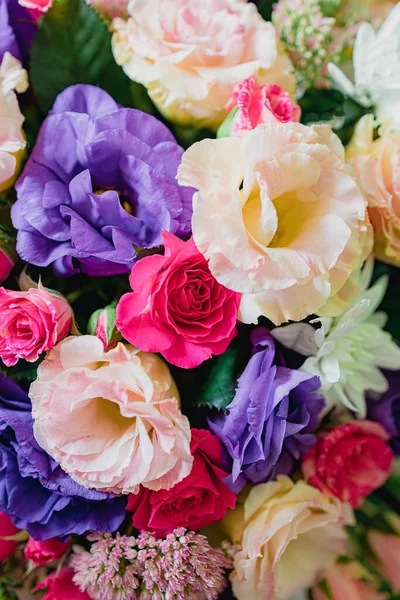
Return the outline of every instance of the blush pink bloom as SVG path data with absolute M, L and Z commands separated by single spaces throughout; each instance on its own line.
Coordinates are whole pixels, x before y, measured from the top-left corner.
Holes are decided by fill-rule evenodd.
M 52 4 L 52 0 L 18 0 L 19 4 L 24 7 L 27 8 L 32 17 L 36 21 L 38 21 L 44 13 L 45 13 L 51 8 Z
M 17 547 L 19 543 L 18 541 L 9 540 L 3 539 L 9 537 L 14 536 L 19 533 L 20 530 L 15 527 L 12 522 L 9 516 L 4 513 L 0 512 L 0 561 L 2 561 L 12 554 Z
M 291 99 L 290 95 L 277 85 L 266 85 L 258 86 L 255 77 L 253 76 L 246 79 L 237 85 L 226 108 L 228 113 L 237 106 L 237 110 L 233 123 L 232 134 L 241 137 L 247 131 L 255 128 L 258 124 L 276 121 L 284 123 L 289 121 L 300 122 L 301 110 L 299 106 Z
M 184 125 L 192 125 L 217 129 L 226 116 L 225 107 L 236 85 L 247 77 L 255 76 L 259 84 L 276 83 L 292 95 L 295 90 L 295 81 L 291 62 L 281 49 L 276 31 L 272 23 L 264 20 L 253 3 L 241 0 L 132 0 L 128 4 L 129 20 L 115 19 L 112 25 L 114 30 L 113 43 L 114 56 L 130 78 L 144 85 L 160 111 L 169 119 Z
M 30 362 L 35 362 L 41 354 L 53 348 L 55 344 L 69 333 L 72 324 L 73 314 L 72 309 L 64 297 L 48 291 L 40 283 L 38 288 L 32 288 L 27 291 L 13 291 L 0 287 L 0 357 L 7 366 L 14 366 L 20 358 Z
M 0 248 L 0 283 L 6 279 L 10 274 L 14 266 L 14 262 L 7 252 L 2 248 Z
M 344 286 L 353 272 L 361 267 L 372 247 L 372 232 L 368 218 L 365 200 L 354 173 L 344 162 L 344 147 L 328 125 L 307 126 L 292 122 L 286 123 L 262 123 L 239 139 L 235 136 L 218 139 L 205 139 L 191 146 L 184 154 L 178 172 L 178 180 L 183 185 L 194 187 L 192 228 L 195 244 L 208 261 L 211 273 L 223 286 L 243 294 L 238 319 L 246 323 L 256 323 L 262 314 L 277 325 L 290 320 L 298 321 L 313 313 L 318 313 Z M 333 302 L 331 311 L 337 310 Z
M 44 565 L 57 559 L 64 555 L 67 551 L 71 544 L 69 540 L 66 542 L 61 542 L 58 538 L 53 538 L 43 541 L 37 541 L 30 537 L 24 549 L 25 557 L 33 562 L 35 566 Z
M 400 536 L 394 535 L 384 534 L 378 531 L 370 531 L 368 534 L 368 541 L 377 559 L 377 566 L 382 575 L 389 581 L 395 593 L 396 594 L 400 593 Z
M 134 347 L 120 343 L 107 353 L 100 338 L 88 335 L 68 338 L 56 346 L 39 366 L 37 379 L 31 386 L 29 395 L 32 401 L 32 415 L 35 420 L 34 431 L 37 441 L 75 481 L 89 488 L 117 493 L 137 493 L 140 484 L 150 489 L 169 489 L 189 474 L 193 461 L 190 451 L 190 428 L 188 420 L 179 410 L 177 389 L 166 364 L 156 355 L 140 352 Z
M 91 597 L 85 592 L 80 590 L 73 581 L 74 571 L 69 568 L 63 568 L 59 573 L 55 572 L 51 573 L 46 579 L 37 585 L 34 591 L 42 590 L 46 590 L 44 596 L 42 596 L 42 600 L 91 600 Z
M 317 440 L 317 444 L 310 449 L 307 455 L 303 458 L 302 467 L 305 478 L 313 485 L 327 495 L 335 497 L 347 502 L 354 508 L 358 508 L 369 494 L 384 484 L 390 473 L 394 454 L 387 442 L 391 437 L 380 424 L 370 421 L 353 421 L 320 435 Z
M 142 350 L 159 352 L 171 363 L 183 368 L 194 368 L 213 355 L 218 355 L 224 352 L 236 334 L 236 317 L 240 302 L 240 294 L 229 290 L 216 281 L 209 269 L 206 260 L 196 247 L 192 239 L 186 242 L 180 240 L 172 234 L 164 232 L 165 256 L 156 255 L 144 258 L 133 267 L 130 279 L 131 286 L 136 291 L 124 295 L 118 304 L 116 326 L 127 340 Z
M 312 591 L 312 596 L 313 600 L 387 600 L 387 594 L 380 594 L 373 586 L 372 582 L 362 580 L 362 570 L 354 564 L 349 565 L 335 565 L 322 574 L 321 579 L 326 585 L 329 591 L 329 596 L 325 594 L 324 589 L 319 586 L 315 586 Z

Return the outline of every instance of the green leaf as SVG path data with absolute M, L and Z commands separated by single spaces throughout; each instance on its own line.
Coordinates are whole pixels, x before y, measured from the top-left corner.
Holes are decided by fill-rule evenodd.
M 114 60 L 111 48 L 111 34 L 96 12 L 83 0 L 57 0 L 42 19 L 32 47 L 30 76 L 33 88 L 41 110 L 47 113 L 51 108 L 57 95 L 67 87 L 79 83 L 83 83 L 97 85 L 110 93 L 116 101 L 125 106 L 134 106 L 131 91 L 131 82 Z
M 240 345 L 232 343 L 226 352 L 217 358 L 208 373 L 198 395 L 195 397 L 194 404 L 198 406 L 205 406 L 222 410 L 226 409 L 234 397 L 237 384 L 238 366 L 241 350 Z
M 277 1 L 275 0 L 260 0 L 257 2 L 258 10 L 259 12 L 264 19 L 264 20 L 269 21 L 271 20 L 273 4 Z
M 34 381 L 37 376 L 37 369 L 39 365 L 42 361 L 44 357 L 44 355 L 34 363 L 30 363 L 24 360 L 20 359 L 16 365 L 12 367 L 7 367 L 0 361 L 0 372 L 4 374 L 8 377 L 16 381 L 20 381 L 24 380 L 28 382 Z

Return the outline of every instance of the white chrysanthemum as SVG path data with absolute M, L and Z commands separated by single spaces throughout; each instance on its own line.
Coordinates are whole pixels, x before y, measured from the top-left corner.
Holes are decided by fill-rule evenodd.
M 360 418 L 365 418 L 366 411 L 365 394 L 369 390 L 380 394 L 388 390 L 388 381 L 380 369 L 400 370 L 400 350 L 388 332 L 382 331 L 388 317 L 382 312 L 375 312 L 385 293 L 387 286 L 387 277 L 382 277 L 375 285 L 361 295 L 351 307 L 339 318 L 319 318 L 313 322 L 321 325 L 316 331 L 310 324 L 300 323 L 274 329 L 271 334 L 284 345 L 308 357 L 300 370 L 317 375 L 321 378 L 322 389 L 327 401 L 328 408 L 340 404 L 357 413 Z
M 397 124 L 400 128 L 400 4 L 397 4 L 390 13 L 380 29 L 376 32 L 370 23 L 364 23 L 360 26 L 355 43 L 353 55 L 354 83 L 333 63 L 328 64 L 329 72 L 337 88 L 366 107 L 375 106 L 377 117 L 391 117 L 397 121 Z

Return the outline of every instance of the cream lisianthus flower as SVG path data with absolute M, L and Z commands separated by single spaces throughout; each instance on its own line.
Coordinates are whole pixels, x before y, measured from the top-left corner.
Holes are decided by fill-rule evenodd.
M 329 72 L 337 88 L 367 108 L 374 105 L 377 117 L 392 117 L 397 127 L 400 127 L 400 4 L 397 4 L 391 11 L 377 33 L 370 23 L 363 23 L 358 30 L 353 52 L 354 84 L 341 69 L 332 63 L 328 65 Z
M 221 284 L 243 294 L 238 318 L 247 323 L 255 323 L 262 314 L 276 324 L 291 320 L 298 321 L 322 308 L 332 296 L 336 296 L 354 271 L 361 267 L 372 247 L 372 233 L 366 210 L 366 203 L 352 169 L 344 164 L 344 150 L 342 144 L 327 125 L 306 126 L 292 122 L 261 124 L 240 138 L 207 139 L 193 145 L 184 154 L 178 172 L 179 183 L 199 189 L 193 196 L 192 230 L 196 245 L 209 261 L 210 270 Z
M 128 7 L 129 20 L 113 19 L 113 51 L 116 60 L 131 79 L 144 85 L 160 111 L 170 120 L 181 124 L 208 127 L 216 130 L 226 117 L 225 108 L 236 85 L 250 76 L 256 76 L 259 84 L 277 84 L 292 95 L 296 89 L 291 60 L 281 51 L 275 29 L 271 22 L 264 21 L 253 4 L 243 0 L 131 0 Z
M 321 326 L 315 330 L 310 324 L 300 323 L 274 329 L 271 335 L 285 346 L 308 357 L 300 369 L 320 377 L 322 386 L 321 390 L 327 401 L 327 408 L 342 404 L 347 408 L 357 413 L 358 418 L 365 418 L 366 412 L 365 392 L 370 391 L 382 393 L 388 390 L 388 381 L 380 369 L 400 370 L 400 350 L 389 333 L 383 331 L 387 316 L 381 312 L 375 312 L 385 293 L 388 281 L 386 277 L 382 277 L 375 285 L 361 295 L 342 316 L 335 319 L 329 318 L 321 318 L 313 321 Z
M 368 202 L 368 211 L 374 231 L 374 254 L 381 260 L 400 267 L 400 131 L 393 129 L 393 123 L 390 119 L 380 124 L 375 122 L 373 115 L 369 114 L 364 116 L 357 124 L 353 138 L 346 150 L 346 156 L 349 163 L 355 168 Z M 378 137 L 374 139 L 375 128 L 379 126 Z
M 13 90 L 20 92 L 24 92 L 28 86 L 27 73 L 22 67 L 21 63 L 9 53 L 6 51 L 0 66 L 0 193 L 12 186 L 17 175 L 22 156 L 21 153 L 26 146 L 26 142 L 22 132 L 22 126 L 24 118 L 20 111 L 17 98 Z
M 228 515 L 223 526 L 235 544 L 240 545 L 241 549 L 234 558 L 234 569 L 230 577 L 234 595 L 239 600 L 286 600 L 303 589 L 311 586 L 319 574 L 334 563 L 336 557 L 343 552 L 347 537 L 342 526 L 353 522 L 352 511 L 348 505 L 342 504 L 339 500 L 326 497 L 320 491 L 301 480 L 296 483 L 286 476 L 278 476 L 277 481 L 257 485 L 252 488 L 243 505 Z

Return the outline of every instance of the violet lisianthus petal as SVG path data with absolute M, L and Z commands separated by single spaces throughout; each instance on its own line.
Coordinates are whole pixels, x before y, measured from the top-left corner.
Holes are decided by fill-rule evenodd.
M 165 230 L 182 237 L 190 235 L 193 190 L 178 186 L 176 175 L 183 151 L 178 145 L 168 128 L 152 116 L 137 110 L 119 107 L 105 91 L 91 85 L 75 85 L 63 91 L 58 97 L 51 112 L 43 124 L 33 151 L 16 186 L 18 198 L 12 209 L 13 224 L 18 230 L 17 251 L 24 260 L 39 266 L 53 265 L 56 272 L 62 276 L 70 275 L 80 270 L 90 276 L 121 274 L 130 271 L 137 258 L 136 247 L 151 248 L 162 245 L 162 231 Z
M 380 395 L 374 394 L 370 394 L 367 400 L 367 418 L 381 424 L 391 436 L 390 444 L 396 454 L 400 457 L 400 372 L 396 371 L 384 371 L 384 374 L 387 379 L 389 386 L 387 391 Z
M 210 429 L 221 441 L 230 460 L 231 472 L 226 482 L 233 491 L 238 492 L 248 482 L 255 484 L 267 481 L 274 478 L 279 474 L 291 474 L 296 462 L 315 443 L 316 439 L 313 433 L 318 423 L 318 418 L 324 406 L 324 399 L 318 392 L 320 385 L 319 378 L 303 372 L 276 365 L 274 341 L 267 331 L 264 338 L 258 334 L 256 343 L 257 351 L 252 356 L 239 380 L 234 400 L 228 407 L 225 415 L 220 413 L 209 420 Z
M 27 9 L 21 6 L 17 0 L 0 0 L 0 64 L 5 53 L 8 52 L 16 58 L 25 62 L 28 58 L 33 39 L 36 29 L 36 25 Z
M 116 530 L 125 516 L 125 499 L 114 495 L 87 489 L 74 481 L 61 468 L 37 443 L 33 434 L 33 423 L 31 415 L 31 403 L 26 393 L 15 383 L 3 375 L 0 375 L 0 510 L 9 515 L 17 527 L 25 529 L 36 539 L 43 539 L 74 534 L 82 534 L 89 530 L 110 531 Z

